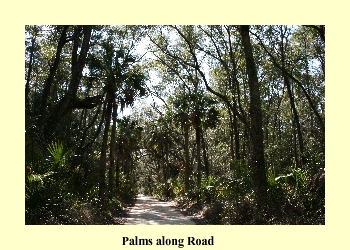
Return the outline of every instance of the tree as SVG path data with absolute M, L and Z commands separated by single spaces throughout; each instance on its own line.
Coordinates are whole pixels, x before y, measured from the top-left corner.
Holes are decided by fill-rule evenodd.
M 105 199 L 106 187 L 106 182 L 105 178 L 107 158 L 108 141 L 110 130 L 110 122 L 112 119 L 112 128 L 110 154 L 109 179 L 109 191 L 113 192 L 115 186 L 113 180 L 114 173 L 119 171 L 115 171 L 115 164 L 114 153 L 116 149 L 115 142 L 115 138 L 118 108 L 119 105 L 122 111 L 126 105 L 132 105 L 136 95 L 142 96 L 145 94 L 145 90 L 143 86 L 145 77 L 140 68 L 136 63 L 136 58 L 131 53 L 133 46 L 116 48 L 118 36 L 116 38 L 110 35 L 100 45 L 103 52 L 101 59 L 99 54 L 91 55 L 90 60 L 90 66 L 94 77 L 105 78 L 104 86 L 105 100 L 104 112 L 105 126 L 103 136 L 102 147 L 100 159 L 99 192 L 101 199 Z M 138 30 L 119 30 L 120 36 L 124 35 L 124 36 L 132 34 Z M 116 183 L 117 187 L 119 182 L 117 179 Z M 118 174 L 115 178 L 119 178 Z
M 56 56 L 53 64 L 50 68 L 50 73 L 44 86 L 40 109 L 40 118 L 39 123 L 42 128 L 46 140 L 48 140 L 52 134 L 53 130 L 61 119 L 73 109 L 74 109 L 77 102 L 77 96 L 76 96 L 82 75 L 83 70 L 85 66 L 87 55 L 89 48 L 89 44 L 92 30 L 92 26 L 75 26 L 72 41 L 73 43 L 71 65 L 71 76 L 66 95 L 60 100 L 58 104 L 54 106 L 53 110 L 47 115 L 47 111 L 46 104 L 52 83 L 60 60 L 60 56 L 63 46 L 67 41 L 66 36 L 67 26 L 62 28 L 61 36 L 57 46 Z M 83 39 L 81 40 L 81 34 L 83 34 Z M 81 50 L 78 56 L 78 49 Z M 81 47 L 78 47 L 81 42 Z
M 250 98 L 250 109 L 251 129 L 250 133 L 251 137 L 251 149 L 252 147 L 250 163 L 253 169 L 253 179 L 255 188 L 257 203 L 257 207 L 260 211 L 265 209 L 266 200 L 267 194 L 267 177 L 264 154 L 264 138 L 262 126 L 262 116 L 260 96 L 259 83 L 257 75 L 257 71 L 254 58 L 253 56 L 253 52 L 250 40 L 249 30 L 249 26 L 242 26 L 240 27 L 242 39 L 242 44 L 244 51 L 246 62 L 246 70 L 248 77 L 249 88 Z

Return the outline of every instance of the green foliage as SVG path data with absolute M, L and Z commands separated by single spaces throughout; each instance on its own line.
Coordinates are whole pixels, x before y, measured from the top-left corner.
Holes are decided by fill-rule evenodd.
M 268 198 L 270 217 L 268 221 L 273 224 L 279 223 L 284 224 L 305 224 L 322 223 L 322 213 L 324 217 L 324 192 L 321 199 L 318 192 L 313 192 L 312 186 L 314 181 L 310 177 L 310 172 L 300 168 L 291 168 L 291 173 L 276 177 L 274 181 L 271 179 L 268 191 Z M 319 182 L 316 186 L 322 186 Z M 316 176 L 313 178 L 317 180 Z
M 255 204 L 254 200 L 251 195 L 247 195 L 243 197 L 242 197 L 237 201 L 236 202 L 232 201 L 226 201 L 223 205 L 223 210 L 220 217 L 221 217 L 219 224 L 237 225 L 256 224 L 255 221 L 256 210 L 255 209 Z
M 119 178 L 120 183 L 119 196 L 120 200 L 124 203 L 132 203 L 136 197 L 137 193 L 137 187 L 131 183 L 131 182 L 124 173 L 121 173 L 120 176 L 120 180 Z
M 184 183 L 181 178 L 173 178 L 171 182 L 171 187 L 173 191 L 174 197 L 178 198 L 179 197 L 184 196 L 185 192 L 184 185 Z
M 268 168 L 267 175 L 267 180 L 270 187 L 276 187 L 276 185 L 277 185 L 275 172 L 273 168 Z
M 208 179 L 208 184 L 211 184 L 204 193 L 205 201 L 207 205 L 204 210 L 205 217 L 209 222 L 211 224 L 251 224 L 253 219 L 254 200 L 252 194 L 252 187 L 249 183 L 245 183 L 242 179 L 235 178 L 232 172 L 227 172 L 225 175 L 218 178 L 213 177 Z
M 63 168 L 61 169 L 67 168 L 67 163 L 65 155 L 70 153 L 66 151 L 64 151 L 63 143 L 59 141 L 56 142 L 52 142 L 51 145 L 50 143 L 47 149 L 50 154 L 51 159 L 52 157 L 51 162 L 52 166 L 56 166 L 59 168 Z
M 303 190 L 304 186 L 305 187 L 308 177 L 308 175 L 306 171 L 301 169 L 302 168 L 296 168 L 292 170 L 293 175 L 295 178 L 295 188 L 299 195 L 300 195 Z
M 157 182 L 153 190 L 153 196 L 161 200 L 166 200 L 166 193 L 167 189 L 166 187 L 166 183 L 158 182 Z
M 210 204 L 214 199 L 215 195 L 215 177 L 211 175 L 206 178 L 208 179 L 203 179 L 201 183 L 201 188 L 200 192 L 201 196 L 201 200 L 206 204 Z
M 54 143 L 50 144 L 47 150 L 49 154 L 48 154 L 46 159 L 36 159 L 36 161 L 28 164 L 31 171 L 26 175 L 26 206 L 30 208 L 35 207 L 39 205 L 45 205 L 46 200 L 52 198 L 55 194 L 59 193 L 60 186 L 60 182 L 54 178 L 55 172 L 57 172 L 57 167 L 66 168 L 66 164 L 63 152 L 63 145 L 59 143 L 52 142 Z
M 182 184 L 177 178 L 173 179 L 168 179 L 168 181 L 166 182 L 161 182 L 163 181 L 156 182 L 154 189 L 152 194 L 159 199 L 162 200 L 176 199 L 176 197 L 180 197 L 181 196 L 180 193 L 184 191 Z

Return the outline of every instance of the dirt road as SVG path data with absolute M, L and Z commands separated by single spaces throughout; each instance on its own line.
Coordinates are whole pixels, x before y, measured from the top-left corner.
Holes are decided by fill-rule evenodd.
M 195 223 L 189 218 L 185 216 L 179 211 L 174 207 L 175 204 L 171 202 L 162 202 L 152 197 L 143 195 L 138 195 L 136 202 L 134 207 L 132 207 L 128 215 L 125 225 L 195 225 Z

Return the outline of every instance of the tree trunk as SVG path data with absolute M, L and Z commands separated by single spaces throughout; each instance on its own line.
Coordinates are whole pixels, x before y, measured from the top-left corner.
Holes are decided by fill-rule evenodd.
M 117 146 L 115 150 L 116 150 L 116 171 L 115 169 L 116 173 L 116 192 L 118 196 L 120 193 L 120 176 L 121 162 L 119 148 L 119 146 Z
M 40 126 L 43 126 L 45 138 L 49 140 L 52 133 L 56 127 L 59 122 L 71 109 L 73 103 L 76 98 L 76 94 L 79 86 L 86 60 L 89 48 L 90 39 L 92 30 L 92 26 L 83 26 L 83 33 L 84 35 L 82 43 L 78 36 L 74 38 L 72 57 L 72 63 L 71 78 L 67 94 L 63 97 L 59 103 L 55 106 L 53 110 L 47 117 L 43 114 L 40 121 Z M 54 70 L 55 66 L 50 70 L 49 77 L 45 85 L 46 91 L 49 93 L 49 88 L 52 81 L 55 73 L 57 69 Z M 41 111 L 42 115 L 45 111 L 47 96 L 45 96 L 49 94 L 44 93 L 43 92 L 43 96 L 41 106 Z M 79 57 L 77 53 L 78 49 L 78 44 L 82 44 L 80 50 Z M 58 56 L 57 63 L 58 67 L 59 58 Z M 57 51 L 56 56 L 61 52 Z M 79 30 L 79 27 L 75 28 Z M 56 59 L 54 64 L 55 65 Z
M 281 27 L 281 37 L 280 39 L 281 41 L 279 45 L 279 49 L 281 54 L 281 62 L 282 64 L 284 84 L 285 84 L 290 102 L 293 118 L 293 127 L 296 128 L 298 139 L 299 148 L 302 161 L 299 160 L 299 155 L 296 149 L 296 139 L 294 145 L 295 162 L 297 166 L 298 166 L 305 163 L 304 154 L 304 149 L 303 140 L 299 118 L 299 116 L 296 108 L 295 101 L 289 78 L 285 72 L 285 47 L 287 47 L 287 40 L 285 43 L 284 41 L 286 37 L 285 36 Z M 294 135 L 294 139 L 296 137 L 295 132 L 296 131 L 293 131 Z
M 239 161 L 241 160 L 240 149 L 240 140 L 239 135 L 238 124 L 236 115 L 234 115 L 233 120 L 233 128 L 235 143 L 235 156 L 237 161 Z
M 166 162 L 166 158 L 165 160 L 166 155 L 165 151 L 166 151 L 165 147 L 166 147 L 164 143 L 165 142 L 164 138 L 161 138 L 160 152 L 161 156 L 161 161 L 163 177 L 162 179 L 164 184 L 165 184 L 165 188 L 164 193 L 167 198 L 169 197 L 168 188 L 167 178 Z M 162 137 L 164 136 L 162 135 L 161 135 Z
M 234 137 L 233 124 L 233 120 L 232 113 L 230 109 L 228 109 L 229 113 L 229 117 L 230 123 L 229 127 L 230 141 L 230 152 L 231 156 L 230 165 L 230 170 L 233 171 L 234 169 L 235 154 L 234 151 Z
M 33 66 L 34 58 L 34 49 L 36 38 L 37 37 L 33 37 L 31 41 L 32 41 L 31 47 L 30 50 L 30 57 L 29 62 L 27 75 L 26 79 L 25 94 L 25 107 L 28 108 L 29 108 L 29 100 L 30 84 L 31 74 Z
M 325 124 L 323 119 L 319 113 L 316 107 L 307 91 L 301 82 L 292 75 L 289 71 L 282 66 L 284 65 L 280 65 L 271 53 L 267 49 L 261 41 L 260 39 L 260 43 L 262 47 L 272 60 L 272 62 L 275 66 L 277 68 L 280 70 L 281 70 L 282 74 L 285 75 L 295 82 L 301 89 L 303 93 L 307 99 L 310 106 L 318 120 L 321 127 L 322 132 L 325 132 Z
M 204 134 L 202 130 L 201 136 L 202 142 L 201 146 L 202 145 L 203 154 L 204 162 L 204 169 L 206 177 L 207 178 L 209 177 L 210 171 L 209 161 L 207 153 L 205 140 L 204 138 Z
M 262 119 L 262 115 L 260 95 L 258 78 L 257 75 L 257 71 L 254 59 L 253 54 L 249 33 L 249 26 L 244 25 L 240 27 L 243 47 L 245 56 L 246 64 L 246 71 L 248 76 L 248 80 L 250 97 L 250 109 L 251 129 L 250 133 L 251 139 L 251 158 L 250 158 L 253 170 L 253 180 L 255 189 L 257 205 L 258 211 L 261 213 L 265 209 L 267 193 L 267 172 L 265 167 L 264 150 L 263 138 Z M 259 223 L 264 221 L 258 219 Z
M 166 170 L 166 178 L 168 179 L 170 178 L 170 174 L 169 159 L 169 141 L 167 141 L 165 145 L 165 154 Z
M 41 117 L 42 116 L 46 115 L 45 114 L 47 102 L 48 99 L 50 94 L 50 90 L 54 79 L 54 77 L 57 71 L 59 64 L 62 50 L 64 46 L 67 42 L 66 33 L 69 27 L 70 26 L 63 26 L 62 28 L 61 35 L 59 41 L 57 45 L 56 53 L 53 65 L 50 65 L 50 70 L 49 75 L 45 82 L 44 88 L 42 94 L 40 110 Z
M 116 103 L 115 96 L 113 96 L 113 102 L 112 121 L 113 119 L 111 135 L 110 150 L 110 157 L 109 176 L 109 192 L 112 198 L 113 196 L 113 191 L 115 190 L 114 179 L 114 175 L 116 171 L 115 165 L 115 160 L 116 140 L 116 133 L 117 113 L 117 107 Z M 116 178 L 119 178 L 119 176 L 116 176 Z
M 111 114 L 112 108 L 111 98 L 109 94 L 107 93 L 106 99 L 107 103 L 107 106 L 105 120 L 105 127 L 103 137 L 100 160 L 99 169 L 99 196 L 103 204 L 105 201 L 106 182 L 105 178 L 106 168 L 106 160 L 108 136 L 109 131 Z
M 201 186 L 202 168 L 201 159 L 200 155 L 201 149 L 200 143 L 201 137 L 200 125 L 200 121 L 199 121 L 195 128 L 196 140 L 196 151 L 197 169 L 197 203 L 200 204 L 200 190 Z
M 296 107 L 293 92 L 292 94 L 291 86 L 289 80 L 287 76 L 284 76 L 284 82 L 287 88 L 288 95 L 289 97 L 291 108 L 293 115 L 293 122 L 296 129 L 299 147 L 300 154 L 301 158 L 301 162 L 300 163 L 299 158 L 296 150 L 295 154 L 295 160 L 298 166 L 299 164 L 303 165 L 305 162 L 306 161 L 304 155 L 304 148 L 303 139 L 299 117 Z
M 238 127 L 237 118 L 235 114 L 234 116 L 229 108 L 228 112 L 229 110 L 230 127 L 229 125 L 230 133 L 230 148 L 231 158 L 230 169 L 233 170 L 234 170 L 234 163 L 235 161 L 239 161 L 241 157 L 240 154 L 240 144 Z
M 189 180 L 191 172 L 190 166 L 189 163 L 190 159 L 189 154 L 189 127 L 186 123 L 184 126 L 184 137 L 185 141 L 184 145 L 185 157 L 185 192 L 188 192 L 190 188 L 189 185 Z

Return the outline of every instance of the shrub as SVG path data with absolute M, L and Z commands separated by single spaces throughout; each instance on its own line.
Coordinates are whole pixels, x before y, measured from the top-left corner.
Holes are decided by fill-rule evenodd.
M 119 197 L 122 203 L 129 203 L 133 202 L 136 197 L 137 193 L 137 187 L 131 183 L 129 179 L 127 179 L 125 175 L 122 172 L 120 175 L 120 183 L 119 181 L 120 188 Z

